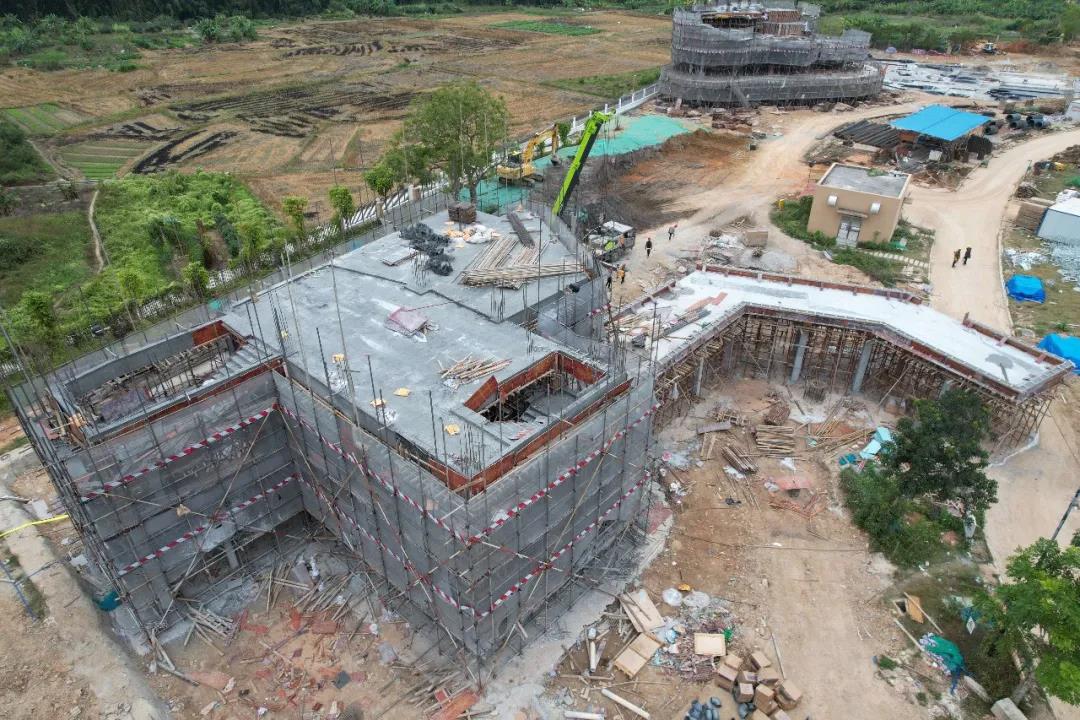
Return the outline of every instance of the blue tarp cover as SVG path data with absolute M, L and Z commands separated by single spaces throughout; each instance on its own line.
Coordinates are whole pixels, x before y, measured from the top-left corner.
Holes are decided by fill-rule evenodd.
M 911 115 L 890 122 L 895 129 L 911 131 L 946 141 L 953 141 L 967 134 L 973 130 L 990 121 L 988 117 L 940 105 L 930 105 Z
M 1009 296 L 1018 301 L 1032 301 L 1041 303 L 1045 301 L 1045 291 L 1041 280 L 1036 277 L 1024 275 L 1013 275 L 1006 283 L 1006 288 Z
M 1050 334 L 1043 338 L 1038 344 L 1038 348 L 1045 350 L 1053 354 L 1071 361 L 1075 365 L 1074 372 L 1080 375 L 1080 338 L 1071 336 L 1056 334 Z

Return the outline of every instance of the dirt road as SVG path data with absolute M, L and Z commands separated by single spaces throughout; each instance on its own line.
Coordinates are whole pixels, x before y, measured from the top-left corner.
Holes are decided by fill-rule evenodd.
M 710 230 L 726 225 L 743 216 L 749 216 L 761 227 L 769 225 L 769 209 L 777 197 L 801 190 L 809 181 L 809 169 L 803 160 L 805 153 L 835 128 L 846 122 L 912 112 L 923 107 L 931 96 L 912 95 L 912 100 L 896 105 L 867 107 L 843 114 L 813 112 L 807 109 L 773 114 L 769 112 L 762 114 L 758 129 L 770 134 L 755 151 L 743 150 L 738 162 L 720 184 L 689 191 L 671 210 L 684 212 L 673 242 L 667 242 L 667 227 L 639 228 L 639 238 L 652 237 L 656 248 L 646 262 L 644 240 L 638 242 L 627 262 L 630 278 L 647 280 L 658 265 L 671 267 L 679 254 L 698 249 Z M 859 271 L 827 261 L 803 242 L 789 238 L 774 229 L 769 233 L 772 247 L 790 255 L 799 263 L 799 273 L 843 281 L 861 282 L 866 279 Z M 635 297 L 641 290 L 635 283 L 626 285 L 624 292 L 627 298 Z M 956 100 L 953 104 L 962 105 L 969 101 Z
M 916 188 L 905 212 L 914 223 L 938 230 L 931 258 L 932 306 L 960 318 L 966 311 L 975 319 L 1007 332 L 1012 329 L 1000 265 L 1000 240 L 1008 202 L 1031 162 L 1043 160 L 1061 150 L 1080 143 L 1080 129 L 1043 136 L 1014 147 L 992 159 L 987 168 L 976 169 L 956 192 L 949 192 Z M 999 485 L 999 501 L 987 514 L 986 536 L 998 570 L 1002 571 L 1009 555 L 1019 547 L 1051 534 L 1077 487 L 1077 474 L 1080 464 L 1076 451 L 1078 443 L 1077 428 L 1059 394 L 1040 430 L 1038 443 L 990 470 Z M 1055 702 L 1051 706 L 1059 720 L 1080 720 L 1080 708 Z M 951 267 L 953 250 L 971 246 L 974 258 L 965 266 Z M 1075 514 L 1060 536 L 1067 541 L 1080 526 L 1080 518 Z M 1066 390 L 1075 403 L 1075 387 Z

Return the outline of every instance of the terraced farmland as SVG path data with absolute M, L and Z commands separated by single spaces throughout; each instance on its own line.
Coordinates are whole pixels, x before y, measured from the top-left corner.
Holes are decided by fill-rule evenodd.
M 143 142 L 110 139 L 89 141 L 68 145 L 61 148 L 58 154 L 65 164 L 83 174 L 87 179 L 98 180 L 115 177 L 120 169 L 136 158 L 144 154 L 152 145 Z
M 34 136 L 45 136 L 55 134 L 67 128 L 85 121 L 88 117 L 74 110 L 60 107 L 52 102 L 28 107 L 6 108 L 0 111 L 5 116 L 21 127 L 28 134 Z

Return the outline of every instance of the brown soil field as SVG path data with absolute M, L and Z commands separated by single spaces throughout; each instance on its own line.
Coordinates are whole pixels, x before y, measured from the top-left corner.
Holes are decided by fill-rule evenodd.
M 261 30 L 257 42 L 144 52 L 137 70 L 123 74 L 91 69 L 48 73 L 12 67 L 0 74 L 0 103 L 9 108 L 51 102 L 93 118 L 64 132 L 54 141 L 67 143 L 91 136 L 139 134 L 130 124 L 140 121 L 157 131 L 154 168 L 211 169 L 244 174 L 266 203 L 276 208 L 282 194 L 295 194 L 321 200 L 337 166 L 339 179 L 352 187 L 362 184 L 357 172 L 375 162 L 386 140 L 399 125 L 412 98 L 459 78 L 474 78 L 506 99 L 515 137 L 551 122 L 587 112 L 600 101 L 595 97 L 545 86 L 545 81 L 642 70 L 663 64 L 669 58 L 670 22 L 665 18 L 606 11 L 571 17 L 570 22 L 586 23 L 600 30 L 598 34 L 576 37 L 499 29 L 494 24 L 537 18 L 523 13 L 493 13 L 438 19 L 384 18 L 285 24 Z M 209 151 L 184 155 L 181 150 L 221 131 L 230 135 L 216 138 Z

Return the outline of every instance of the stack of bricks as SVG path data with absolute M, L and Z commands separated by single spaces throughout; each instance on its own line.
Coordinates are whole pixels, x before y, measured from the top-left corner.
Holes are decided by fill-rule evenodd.
M 789 712 L 799 704 L 803 693 L 789 680 L 784 680 L 762 651 L 756 651 L 746 659 L 736 654 L 727 654 L 717 667 L 715 680 L 718 686 L 731 692 L 736 702 L 750 710 L 749 720 L 791 720 Z

